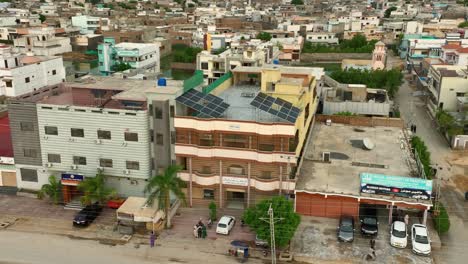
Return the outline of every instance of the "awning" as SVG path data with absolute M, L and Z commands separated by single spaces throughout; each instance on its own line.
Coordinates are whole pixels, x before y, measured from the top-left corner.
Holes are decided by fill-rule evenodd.
M 164 212 L 158 209 L 158 204 L 157 202 L 151 207 L 146 206 L 146 198 L 142 197 L 129 197 L 119 208 L 117 211 L 117 218 L 120 220 L 129 220 L 129 218 L 136 222 L 157 222 L 164 217 Z

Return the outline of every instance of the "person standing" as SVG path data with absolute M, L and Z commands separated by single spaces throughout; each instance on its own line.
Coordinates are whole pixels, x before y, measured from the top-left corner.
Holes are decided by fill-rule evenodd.
M 406 225 L 407 227 L 409 223 L 409 216 L 407 213 L 404 218 L 404 221 Z
M 204 240 L 207 236 L 207 230 L 205 225 L 203 225 L 202 228 L 202 237 Z
M 197 236 L 198 238 L 202 238 L 202 226 L 198 226 L 197 229 Z
M 150 237 L 150 247 L 153 248 L 155 244 L 155 240 L 156 238 L 154 233 L 152 230 Z

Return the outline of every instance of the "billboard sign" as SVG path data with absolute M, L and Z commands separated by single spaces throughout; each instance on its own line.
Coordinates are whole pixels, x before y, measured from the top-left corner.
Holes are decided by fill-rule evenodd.
M 61 176 L 61 183 L 64 185 L 75 186 L 79 184 L 80 182 L 84 180 L 84 176 L 79 174 L 62 173 Z
M 360 179 L 361 183 L 360 190 L 363 193 L 392 195 L 409 198 L 427 200 L 431 199 L 432 189 L 432 180 L 399 176 L 394 176 L 381 174 L 365 173 L 360 173 Z

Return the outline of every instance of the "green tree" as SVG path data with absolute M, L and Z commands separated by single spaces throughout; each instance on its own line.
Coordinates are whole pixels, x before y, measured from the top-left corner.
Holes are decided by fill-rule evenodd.
M 213 201 L 211 201 L 209 205 L 209 216 L 212 221 L 216 221 L 217 217 L 217 207 L 215 202 Z
M 342 112 L 338 112 L 333 115 L 344 116 L 354 116 L 357 114 L 348 111 L 344 111 Z
M 78 190 L 82 191 L 83 195 L 80 202 L 84 205 L 88 205 L 97 202 L 103 204 L 110 199 L 116 197 L 116 193 L 115 189 L 107 187 L 105 183 L 105 176 L 100 172 L 98 172 L 95 177 L 88 177 L 78 185 Z
M 43 22 L 47 19 L 46 18 L 44 15 L 40 14 L 39 15 L 39 21 L 40 19 L 41 23 L 45 23 Z
M 433 206 L 438 208 L 438 212 L 433 211 L 434 215 L 433 220 L 435 230 L 440 234 L 448 232 L 450 228 L 450 221 L 449 216 L 444 206 L 441 202 L 437 202 L 439 203 Z
M 396 11 L 397 9 L 397 7 L 391 7 L 387 9 L 386 9 L 384 13 L 384 17 L 387 18 L 389 18 L 391 14 L 391 12 Z
M 116 63 L 116 64 L 112 66 L 112 71 L 117 72 L 119 72 L 127 70 L 133 68 L 129 65 L 131 64 L 125 63 Z
M 164 210 L 166 218 L 166 228 L 170 227 L 169 221 L 170 195 L 171 193 L 175 195 L 178 199 L 185 203 L 185 195 L 182 190 L 185 186 L 184 181 L 178 178 L 177 174 L 181 169 L 181 167 L 175 165 L 171 165 L 164 170 L 163 174 L 154 176 L 150 178 L 146 186 L 143 193 L 148 194 L 147 203 L 151 207 L 157 198 L 158 202 L 159 208 Z
M 468 28 L 468 21 L 465 21 L 461 23 L 457 26 L 460 28 Z
M 254 207 L 249 208 L 244 212 L 243 218 L 250 228 L 254 230 L 260 239 L 264 239 L 270 243 L 271 239 L 270 232 L 270 227 L 269 223 L 262 220 L 261 218 L 269 218 L 268 211 L 271 203 L 275 218 L 281 218 L 283 219 L 275 223 L 275 244 L 280 247 L 283 247 L 287 245 L 294 234 L 300 222 L 300 216 L 294 212 L 294 209 L 292 201 L 288 200 L 283 196 L 278 196 L 267 200 L 263 200 Z
M 270 41 L 272 38 L 271 34 L 267 32 L 261 32 L 257 34 L 256 38 L 264 41 Z
M 60 200 L 62 187 L 61 182 L 61 181 L 56 179 L 55 175 L 51 175 L 48 179 L 49 184 L 44 184 L 41 188 L 41 189 L 38 193 L 38 198 L 42 199 L 44 196 L 48 196 L 53 202 L 54 204 L 58 204 Z
M 293 5 L 304 5 L 304 4 L 303 0 L 292 0 L 291 3 Z
M 173 61 L 175 62 L 190 63 L 194 63 L 196 60 L 197 54 L 202 51 L 202 49 L 197 47 L 190 47 L 186 45 L 180 44 L 176 44 L 172 46 L 173 56 Z

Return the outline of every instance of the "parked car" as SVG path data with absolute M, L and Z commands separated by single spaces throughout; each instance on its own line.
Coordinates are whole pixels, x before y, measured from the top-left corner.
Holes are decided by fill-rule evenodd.
M 255 240 L 255 245 L 258 247 L 264 247 L 264 248 L 268 247 L 268 242 L 265 240 L 259 238 L 258 235 L 256 235 Z
M 90 205 L 89 205 L 84 208 L 79 212 L 75 215 L 73 222 L 74 227 L 75 226 L 87 226 L 94 221 L 97 217 L 102 211 L 102 206 L 97 203 L 94 204 Z
M 339 241 L 346 242 L 352 242 L 354 239 L 354 230 L 355 232 L 354 223 L 354 218 L 349 216 L 342 216 L 340 219 L 339 225 L 337 229 L 337 236 Z
M 235 217 L 231 216 L 222 216 L 220 220 L 218 222 L 216 230 L 216 233 L 228 235 L 233 227 L 235 223 L 236 220 Z
M 406 248 L 407 244 L 407 227 L 405 223 L 401 221 L 396 221 L 392 223 L 390 231 L 390 244 L 395 247 L 402 248 Z
M 378 233 L 378 226 L 377 209 L 375 208 L 367 208 L 361 212 L 361 221 L 360 219 L 361 225 L 361 233 L 364 235 L 372 236 L 376 236 Z
M 429 256 L 431 252 L 430 240 L 429 238 L 427 229 L 425 225 L 418 224 L 414 224 L 412 227 L 412 249 L 413 253 L 420 255 Z

